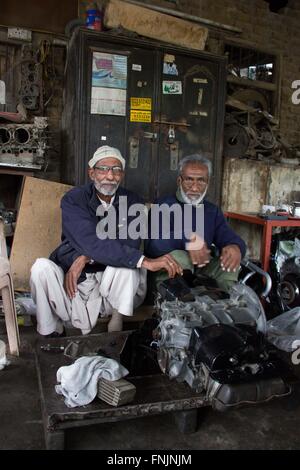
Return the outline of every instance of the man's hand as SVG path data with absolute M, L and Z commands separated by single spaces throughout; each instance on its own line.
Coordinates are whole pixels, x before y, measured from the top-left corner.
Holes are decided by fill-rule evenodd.
M 210 262 L 210 250 L 208 249 L 206 244 L 204 240 L 196 233 L 192 233 L 191 235 L 190 242 L 186 244 L 186 249 L 188 252 L 190 257 L 193 264 L 198 266 L 199 267 L 203 267 Z
M 228 245 L 223 248 L 221 253 L 220 260 L 221 266 L 223 270 L 229 272 L 233 271 L 234 272 L 239 268 L 241 260 L 241 253 L 240 249 L 238 245 Z
M 64 287 L 67 294 L 70 299 L 74 298 L 76 294 L 77 290 L 77 281 L 86 263 L 90 261 L 90 258 L 83 255 L 81 255 L 74 261 L 69 270 L 66 274 L 64 280 Z
M 167 254 L 166 255 L 153 259 L 147 258 L 145 257 L 143 261 L 142 266 L 143 267 L 150 271 L 154 272 L 158 271 L 162 269 L 166 270 L 168 272 L 169 278 L 174 278 L 177 274 L 182 275 L 183 271 L 182 267 L 176 261 L 171 255 Z

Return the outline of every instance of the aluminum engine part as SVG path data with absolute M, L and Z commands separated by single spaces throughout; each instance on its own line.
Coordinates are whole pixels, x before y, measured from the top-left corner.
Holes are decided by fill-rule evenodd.
M 47 129 L 47 118 L 43 117 L 34 118 L 34 124 L 0 124 L 0 166 L 25 167 L 35 169 L 41 169 L 45 163 L 45 155 L 48 148 Z
M 160 322 L 158 326 L 158 360 L 161 370 L 172 378 L 176 378 L 179 381 L 185 381 L 193 388 L 200 391 L 206 387 L 208 379 L 204 368 L 195 364 L 195 358 L 189 349 L 192 332 L 194 327 L 204 327 L 216 324 L 225 324 L 233 326 L 237 324 L 256 326 L 257 331 L 266 334 L 266 317 L 260 301 L 254 291 L 246 285 L 236 284 L 230 289 L 230 299 L 214 300 L 207 295 L 200 295 L 201 287 L 191 289 L 196 301 L 186 303 L 179 301 L 163 301 L 160 305 Z

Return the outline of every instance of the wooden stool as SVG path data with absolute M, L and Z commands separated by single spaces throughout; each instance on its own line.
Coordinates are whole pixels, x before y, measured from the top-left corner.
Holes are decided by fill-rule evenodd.
M 14 293 L 13 284 L 9 260 L 8 261 L 7 254 L 6 243 L 4 233 L 4 225 L 3 220 L 0 220 L 0 294 L 2 297 L 3 308 L 5 316 L 5 321 L 7 332 L 10 354 L 18 356 L 19 354 L 19 346 L 20 342 L 14 298 Z

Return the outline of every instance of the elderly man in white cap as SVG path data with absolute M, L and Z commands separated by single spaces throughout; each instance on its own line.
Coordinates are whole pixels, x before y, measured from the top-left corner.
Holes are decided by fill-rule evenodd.
M 89 175 L 91 182 L 83 186 L 74 188 L 65 194 L 61 201 L 62 217 L 62 244 L 50 255 L 50 259 L 41 258 L 36 260 L 31 270 L 31 292 L 37 306 L 37 329 L 40 334 L 49 337 L 64 336 L 64 322 L 71 322 L 74 327 L 81 329 L 83 334 L 89 333 L 95 325 L 99 316 L 111 316 L 108 326 L 108 331 L 122 331 L 123 317 L 133 315 L 133 310 L 143 302 L 146 292 L 146 269 L 154 272 L 165 268 L 170 278 L 182 273 L 182 268 L 173 258 L 167 255 L 154 259 L 146 258 L 140 250 L 141 239 L 100 238 L 97 234 L 97 224 L 112 206 L 118 213 L 120 196 L 126 196 L 128 211 L 133 204 L 142 202 L 139 196 L 121 187 L 120 184 L 124 176 L 125 161 L 118 149 L 107 146 L 98 148 L 89 162 Z M 99 215 L 99 205 L 103 216 Z M 127 214 L 129 220 L 131 215 Z

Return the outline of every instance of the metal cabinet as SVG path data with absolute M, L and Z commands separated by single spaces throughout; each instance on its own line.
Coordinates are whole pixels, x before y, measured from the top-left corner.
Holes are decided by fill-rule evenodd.
M 63 116 L 63 139 L 64 143 L 63 168 L 63 182 L 71 184 L 84 184 L 87 180 L 87 162 L 99 145 L 111 145 L 120 149 L 127 161 L 125 186 L 137 192 L 148 201 L 173 192 L 176 185 L 178 161 L 186 155 L 200 151 L 213 162 L 213 174 L 209 194 L 211 200 L 218 203 L 220 194 L 222 143 L 225 91 L 225 57 L 141 39 L 134 39 L 106 32 L 96 32 L 82 28 L 75 32 L 70 42 L 66 72 L 65 106 Z

